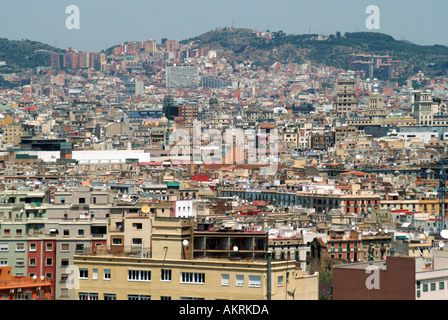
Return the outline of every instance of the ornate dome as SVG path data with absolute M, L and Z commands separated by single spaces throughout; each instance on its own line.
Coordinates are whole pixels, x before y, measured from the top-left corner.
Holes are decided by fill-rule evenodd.
M 160 119 L 160 124 L 167 124 L 168 123 L 168 119 L 164 116 Z

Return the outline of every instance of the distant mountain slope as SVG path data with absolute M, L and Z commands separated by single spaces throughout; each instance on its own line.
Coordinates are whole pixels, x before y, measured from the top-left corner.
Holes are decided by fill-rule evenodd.
M 50 55 L 52 52 L 61 53 L 65 51 L 40 42 L 27 40 L 22 41 L 10 40 L 4 38 L 0 38 L 0 61 L 5 61 L 7 64 L 7 68 L 12 70 L 50 66 Z
M 285 63 L 292 62 L 301 63 L 305 61 L 309 61 L 320 64 L 344 68 L 348 68 L 348 56 L 352 53 L 361 53 L 383 55 L 390 55 L 394 59 L 403 61 L 405 73 L 412 74 L 420 70 L 430 75 L 448 75 L 448 47 L 440 45 L 424 46 L 417 45 L 407 41 L 399 41 L 388 35 L 375 32 L 360 32 L 330 35 L 327 40 L 316 40 L 320 36 L 316 34 L 287 35 L 282 32 L 272 32 L 273 37 L 269 39 L 256 35 L 255 31 L 247 29 L 225 29 L 211 31 L 196 37 L 182 41 L 182 43 L 196 42 L 199 48 L 207 48 L 217 50 L 223 54 L 230 62 L 241 62 L 248 60 L 260 65 L 268 65 L 276 62 Z

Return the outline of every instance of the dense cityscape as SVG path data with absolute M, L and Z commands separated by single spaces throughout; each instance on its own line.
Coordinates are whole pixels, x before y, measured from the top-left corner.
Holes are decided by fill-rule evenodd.
M 397 56 L 354 51 L 345 56 L 346 68 L 304 61 L 263 64 L 229 59 L 222 49 L 204 47 L 201 42 L 166 39 L 122 43 L 102 52 L 81 52 L 73 48 L 47 54 L 48 66 L 10 71 L 8 61 L 0 61 L 1 84 L 0 91 L 0 300 L 442 300 L 448 298 L 448 278 L 445 223 L 447 207 L 445 179 L 448 132 L 448 76 L 415 69 L 411 75 Z M 253 30 L 253 36 L 267 43 L 282 33 Z M 318 36 L 312 41 L 328 41 L 328 36 Z

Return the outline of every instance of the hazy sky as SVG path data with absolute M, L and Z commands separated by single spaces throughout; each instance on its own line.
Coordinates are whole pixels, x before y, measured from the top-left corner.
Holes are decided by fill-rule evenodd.
M 108 47 L 128 41 L 135 41 L 153 39 L 159 43 L 162 38 L 181 40 L 196 36 L 219 27 L 242 27 L 260 30 L 283 31 L 288 34 L 318 33 L 331 34 L 337 32 L 374 31 L 388 34 L 399 40 L 405 39 L 421 45 L 436 44 L 448 45 L 448 1 L 442 0 L 277 0 L 157 0 L 0 0 L 0 37 L 13 40 L 28 39 L 43 42 L 64 49 L 71 47 L 80 51 L 100 51 Z M 380 30 L 370 30 L 366 29 L 366 19 L 371 15 L 365 12 L 368 5 L 377 5 L 380 13 Z M 66 28 L 66 20 L 69 16 L 65 8 L 70 5 L 76 5 L 80 11 L 80 30 Z

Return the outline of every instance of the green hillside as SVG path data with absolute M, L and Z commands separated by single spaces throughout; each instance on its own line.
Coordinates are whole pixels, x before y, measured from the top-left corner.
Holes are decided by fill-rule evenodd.
M 34 41 L 27 40 L 19 41 L 11 40 L 0 38 L 0 61 L 4 61 L 8 64 L 0 69 L 1 72 L 14 71 L 24 69 L 50 66 L 50 54 L 53 52 L 60 53 L 64 52 L 64 50 L 53 47 L 49 45 Z
M 318 34 L 287 35 L 282 32 L 273 32 L 271 39 L 256 36 L 255 31 L 247 29 L 225 29 L 211 31 L 196 37 L 181 41 L 187 43 L 195 42 L 199 48 L 207 48 L 216 50 L 231 62 L 243 62 L 248 59 L 257 65 L 269 65 L 275 62 L 286 63 L 291 62 L 300 63 L 308 61 L 318 64 L 344 68 L 348 68 L 348 56 L 353 53 L 361 53 L 383 55 L 390 55 L 394 60 L 399 59 L 403 63 L 405 74 L 413 74 L 420 70 L 429 75 L 448 75 L 448 47 L 440 45 L 422 46 L 405 41 L 396 40 L 391 36 L 375 32 L 361 32 L 330 35 L 326 40 L 317 40 Z

